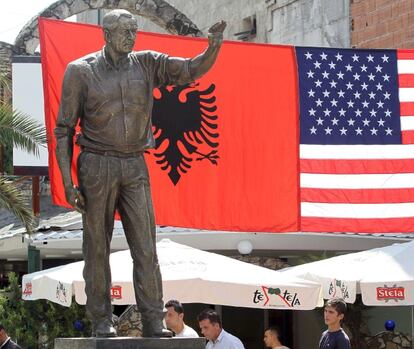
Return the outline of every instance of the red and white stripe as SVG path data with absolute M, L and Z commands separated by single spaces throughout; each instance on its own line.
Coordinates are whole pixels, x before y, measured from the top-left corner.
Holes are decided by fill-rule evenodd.
M 401 119 L 401 126 L 403 141 L 404 144 L 414 144 L 414 50 L 397 50 L 398 64 L 399 86 L 400 111 Z
M 379 233 L 414 232 L 414 50 L 399 50 L 398 55 L 400 114 L 403 145 L 300 145 L 301 230 L 315 232 L 344 232 Z

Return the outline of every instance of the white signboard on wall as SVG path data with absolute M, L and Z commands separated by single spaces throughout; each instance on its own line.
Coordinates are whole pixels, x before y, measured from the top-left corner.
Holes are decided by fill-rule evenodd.
M 13 109 L 28 115 L 43 125 L 45 125 L 44 110 L 44 104 L 42 74 L 40 56 L 14 56 L 12 62 L 12 77 Z M 46 147 L 40 147 L 40 153 L 38 157 L 19 148 L 13 148 L 13 160 L 14 174 L 19 175 L 47 175 L 48 159 L 48 152 Z

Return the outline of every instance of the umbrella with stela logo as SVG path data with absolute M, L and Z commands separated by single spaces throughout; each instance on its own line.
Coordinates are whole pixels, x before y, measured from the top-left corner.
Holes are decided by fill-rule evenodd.
M 266 309 L 277 309 L 308 310 L 322 304 L 320 285 L 314 282 L 304 280 L 217 254 L 204 251 L 164 239 L 157 244 L 157 250 L 163 283 L 164 300 L 177 299 L 184 303 L 195 303 L 216 304 Z M 29 274 L 23 276 L 22 289 L 22 296 L 23 300 L 47 299 L 65 306 L 70 306 L 73 296 L 78 304 L 85 304 L 86 300 L 84 289 L 85 284 L 82 275 L 84 262 L 76 262 L 65 265 Z M 113 304 L 121 305 L 130 304 L 135 304 L 135 299 L 132 278 L 132 261 L 129 250 L 111 253 L 110 260 L 112 276 L 112 287 L 111 291 Z
M 403 243 L 334 257 L 281 270 L 283 274 L 302 278 L 320 283 L 322 287 L 323 295 L 325 299 L 340 297 L 349 303 L 355 303 L 356 293 L 361 293 L 364 305 L 377 306 L 414 305 L 414 240 L 407 243 Z

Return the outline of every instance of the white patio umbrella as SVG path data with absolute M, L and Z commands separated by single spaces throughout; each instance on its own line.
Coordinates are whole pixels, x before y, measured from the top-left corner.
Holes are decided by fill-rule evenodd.
M 355 303 L 356 293 L 361 293 L 364 305 L 379 306 L 414 305 L 414 241 L 406 243 L 397 244 L 356 253 L 352 253 L 284 269 L 280 271 L 286 275 L 294 276 L 317 282 L 322 285 L 323 295 L 325 299 L 340 297 L 349 303 Z
M 298 279 L 278 272 L 220 255 L 199 250 L 164 239 L 156 244 L 163 282 L 164 300 L 177 299 L 184 303 L 201 303 L 248 307 L 266 309 L 295 309 L 308 310 L 322 304 L 320 285 L 313 282 Z M 70 307 L 73 294 L 77 303 L 85 305 L 86 299 L 82 274 L 84 262 L 77 262 L 25 275 L 23 276 L 22 298 L 26 300 L 45 299 Z M 112 296 L 113 304 L 135 304 L 132 276 L 132 261 L 129 250 L 111 253 L 110 260 L 112 275 Z

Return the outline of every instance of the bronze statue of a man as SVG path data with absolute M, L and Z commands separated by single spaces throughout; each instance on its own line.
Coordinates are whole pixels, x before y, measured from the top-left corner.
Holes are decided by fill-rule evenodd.
M 99 337 L 117 336 L 112 321 L 111 297 L 110 293 L 111 281 L 109 258 L 115 211 L 119 211 L 134 264 L 133 278 L 137 304 L 142 315 L 143 336 L 150 337 L 163 336 L 162 287 L 160 272 L 156 254 L 155 225 L 148 173 L 143 152 L 155 145 L 151 124 L 151 115 L 153 103 L 153 89 L 161 85 L 177 85 L 189 83 L 199 78 L 211 68 L 219 52 L 226 23 L 222 21 L 209 28 L 209 46 L 203 53 L 191 59 L 178 58 L 152 51 L 132 52 L 136 36 L 137 20 L 126 10 L 114 10 L 103 18 L 103 28 L 106 44 L 102 50 L 88 55 L 70 63 L 67 67 L 63 82 L 61 103 L 55 133 L 57 140 L 56 153 L 64 184 L 67 201 L 83 214 L 83 251 L 85 262 L 84 272 L 87 300 L 86 309 L 92 321 L 95 335 Z M 78 160 L 78 171 L 79 189 L 72 184 L 71 165 L 73 154 L 73 138 L 78 120 L 81 126 L 81 133 L 76 139 L 82 150 Z

